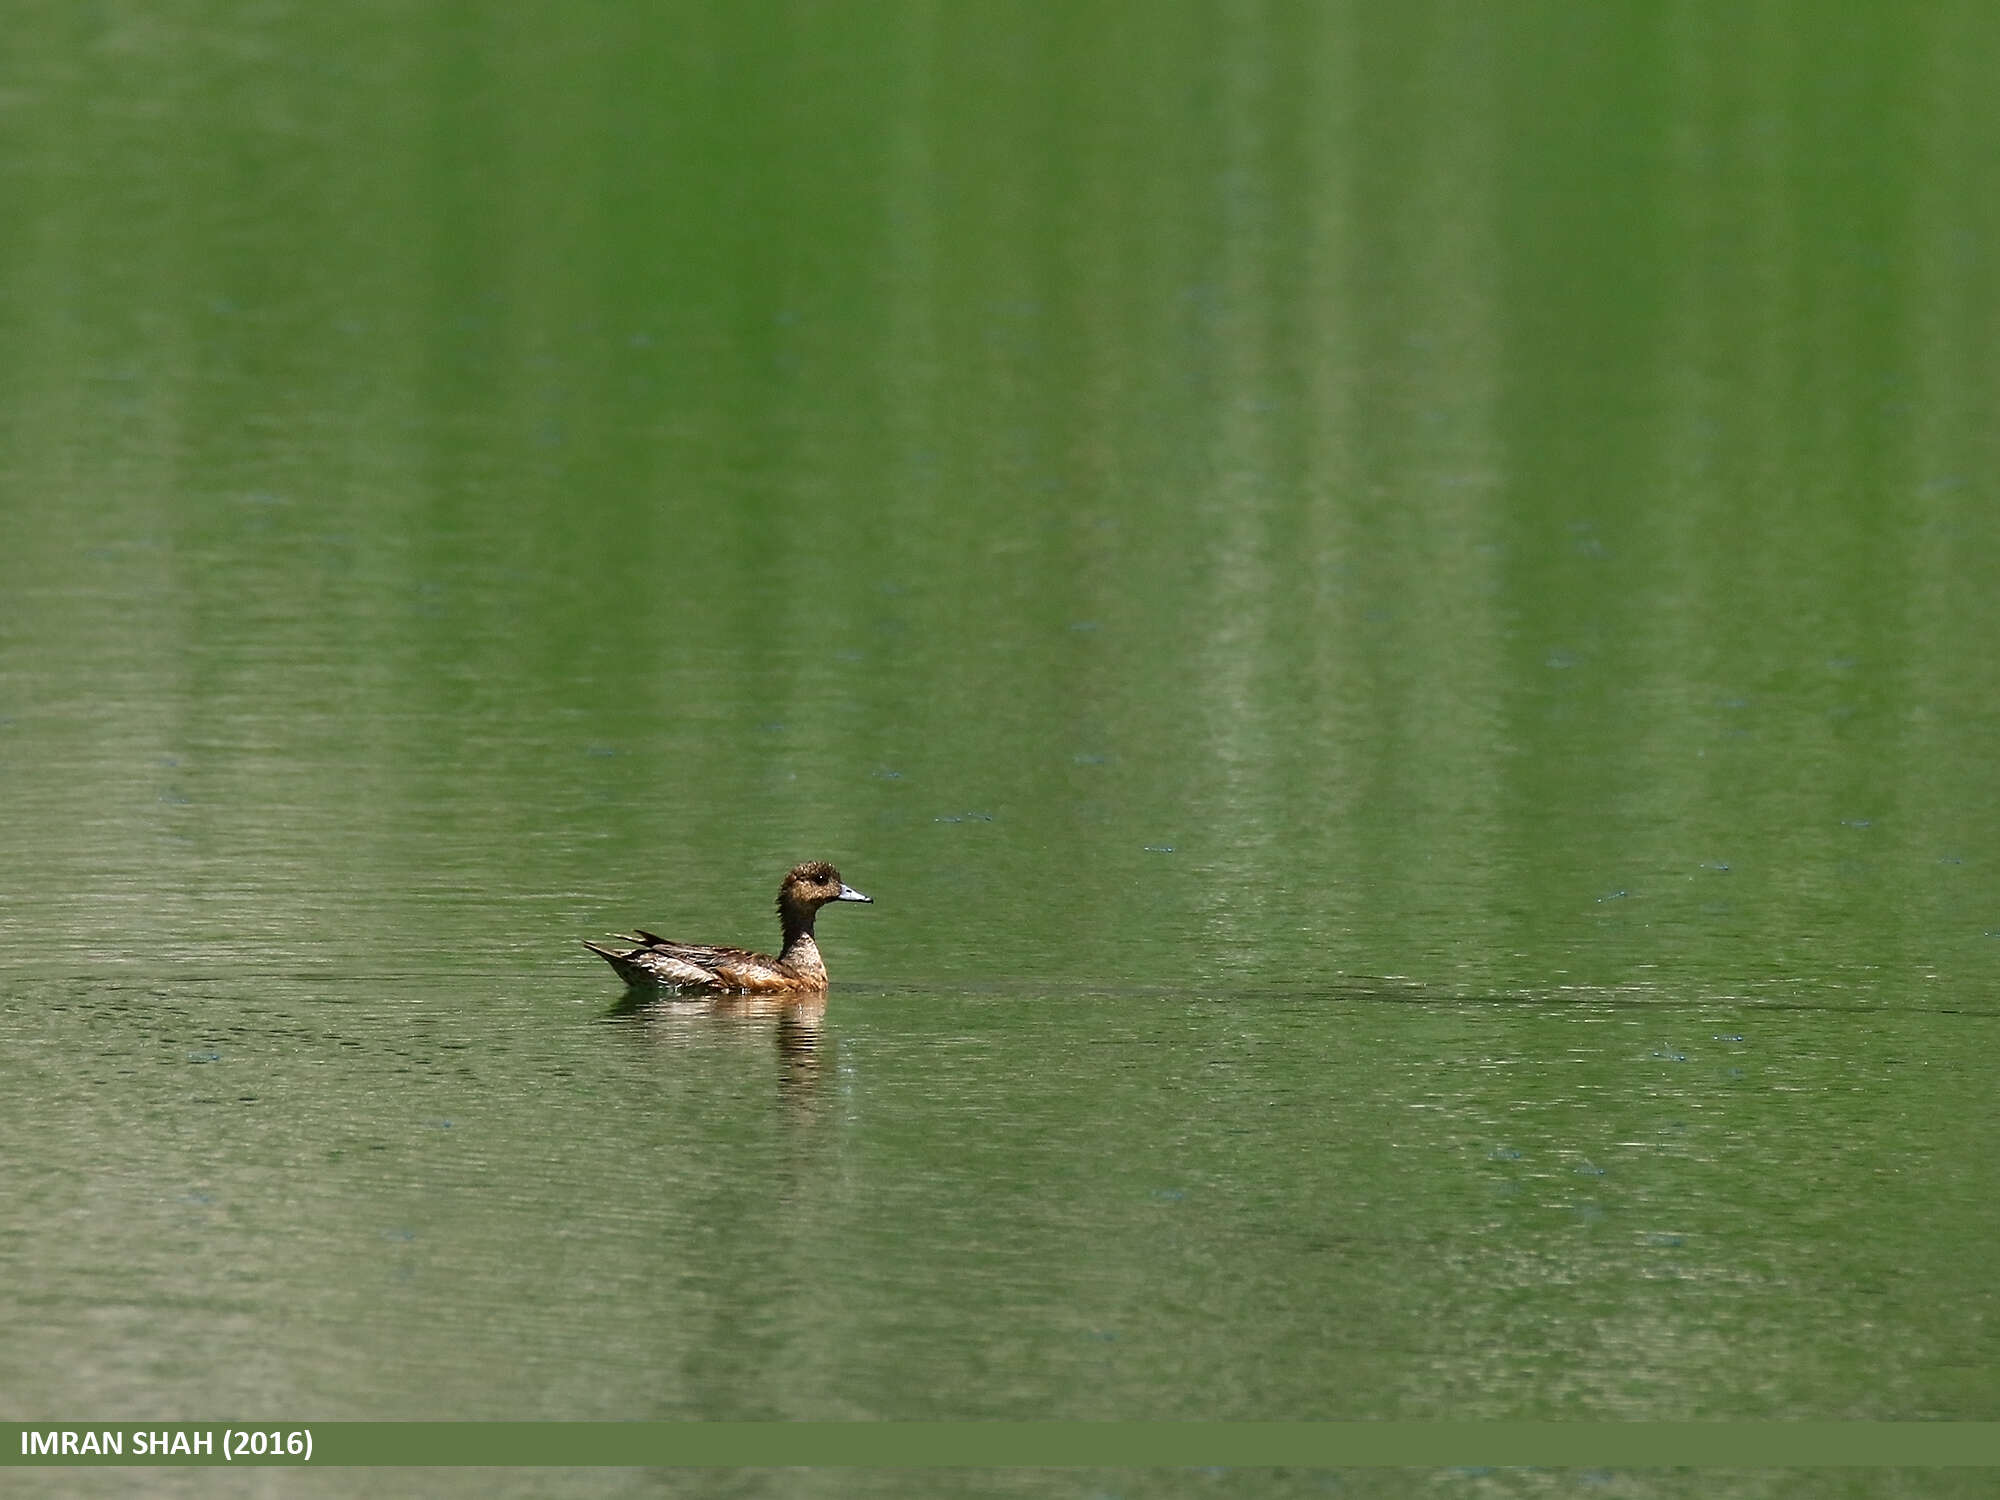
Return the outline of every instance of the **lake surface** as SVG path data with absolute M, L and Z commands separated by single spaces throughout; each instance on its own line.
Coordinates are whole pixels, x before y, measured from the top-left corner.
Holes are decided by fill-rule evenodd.
M 30 6 L 0 70 L 0 1393 L 17 1419 L 2000 1419 L 2000 1107 L 2000 362 L 2000 12 L 1605 6 L 764 5 L 415 14 L 394 6 Z M 778 875 L 818 856 L 876 900 L 821 917 L 834 992 L 822 1018 L 636 1012 L 579 940 L 630 927 L 767 947 Z M 1398 1475 L 1039 1475 L 435 1476 L 469 1494 L 1389 1494 Z M 1431 1475 L 1424 1494 L 1975 1494 L 1973 1478 Z

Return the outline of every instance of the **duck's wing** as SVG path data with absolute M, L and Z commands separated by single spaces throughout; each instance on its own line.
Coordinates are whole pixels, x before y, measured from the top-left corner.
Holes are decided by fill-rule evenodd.
M 787 985 L 787 975 L 778 960 L 763 954 L 737 948 L 683 944 L 656 940 L 645 949 L 648 957 L 665 972 L 668 968 L 690 976 L 674 982 L 706 985 L 724 989 L 752 991 Z
M 775 959 L 749 950 L 674 942 L 638 928 L 634 934 L 620 937 L 638 945 L 622 953 L 587 942 L 586 946 L 606 959 L 628 982 L 705 990 L 755 990 L 788 987 L 783 967 Z

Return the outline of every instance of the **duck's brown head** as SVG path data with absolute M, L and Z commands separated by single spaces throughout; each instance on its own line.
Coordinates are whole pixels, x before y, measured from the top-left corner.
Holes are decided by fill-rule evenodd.
M 777 904 L 781 914 L 816 911 L 821 906 L 838 901 L 871 903 L 871 898 L 845 885 L 836 869 L 825 861 L 809 861 L 795 866 L 786 876 L 781 886 Z

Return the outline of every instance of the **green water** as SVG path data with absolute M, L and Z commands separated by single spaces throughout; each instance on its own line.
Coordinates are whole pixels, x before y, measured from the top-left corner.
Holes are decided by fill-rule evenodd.
M 1993 1058 L 2000 1049 L 2000 451 L 1999 17 L 1982 7 L 886 5 L 443 9 L 24 5 L 0 63 L 0 1394 L 16 1418 L 2000 1418 Z M 778 874 L 813 856 L 876 898 L 820 922 L 835 992 L 821 1024 L 616 1013 L 617 982 L 577 941 L 638 923 L 688 939 L 769 945 Z M 1155 1493 L 1051 1474 L 1008 1493 Z M 1505 1476 L 1457 1475 L 1445 1493 L 1513 1493 Z

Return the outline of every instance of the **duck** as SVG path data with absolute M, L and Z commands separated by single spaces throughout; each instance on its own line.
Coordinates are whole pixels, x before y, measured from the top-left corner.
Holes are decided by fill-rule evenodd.
M 784 939 L 776 958 L 744 949 L 679 943 L 642 929 L 615 935 L 622 948 L 607 947 L 584 939 L 584 946 L 607 961 L 629 987 L 780 996 L 824 994 L 829 977 L 814 936 L 814 921 L 820 907 L 837 902 L 872 903 L 872 898 L 846 885 L 833 865 L 821 860 L 796 864 L 783 878 L 776 902 Z

